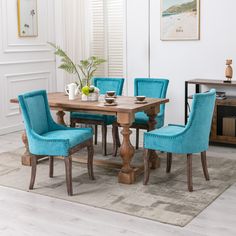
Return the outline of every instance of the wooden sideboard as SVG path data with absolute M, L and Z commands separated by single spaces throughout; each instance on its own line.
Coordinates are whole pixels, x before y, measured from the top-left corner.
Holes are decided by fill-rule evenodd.
M 211 142 L 215 143 L 230 144 L 234 146 L 236 146 L 236 136 L 229 136 L 223 135 L 223 118 L 226 117 L 236 117 L 236 90 L 235 91 L 235 97 L 233 96 L 227 96 L 227 93 L 226 95 L 226 99 L 216 99 L 216 101 L 213 118 L 212 123 L 210 139 Z M 188 115 L 189 111 L 188 110 L 188 99 L 192 98 L 189 95 L 188 89 L 189 91 L 189 85 L 194 85 L 195 87 L 195 91 L 196 93 L 203 92 L 202 89 L 202 85 L 203 85 L 207 86 L 210 90 L 210 88 L 214 88 L 218 91 L 224 91 L 223 87 L 230 87 L 236 89 L 236 85 L 236 81 L 231 81 L 231 83 L 226 83 L 221 80 L 198 79 L 193 79 L 195 80 L 191 80 L 185 81 L 185 123 L 187 123 Z

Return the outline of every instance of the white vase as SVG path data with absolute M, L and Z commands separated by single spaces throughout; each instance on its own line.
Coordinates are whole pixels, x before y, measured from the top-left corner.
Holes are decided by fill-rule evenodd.
M 90 93 L 88 96 L 84 94 L 82 94 L 81 99 L 83 101 L 98 101 L 99 95 L 98 93 Z

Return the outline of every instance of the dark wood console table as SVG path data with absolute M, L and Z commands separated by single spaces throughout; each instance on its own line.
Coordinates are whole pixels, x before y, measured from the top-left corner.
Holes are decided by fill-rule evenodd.
M 212 142 L 228 144 L 232 144 L 236 146 L 236 137 L 222 135 L 222 118 L 225 116 L 236 117 L 236 94 L 235 92 L 235 97 L 226 95 L 226 99 L 217 99 L 216 102 L 213 118 L 211 132 L 210 141 Z M 202 92 L 201 90 L 201 86 L 204 85 L 209 87 L 210 90 L 210 88 L 214 88 L 218 91 L 223 91 L 221 87 L 229 87 L 236 88 L 236 81 L 231 81 L 231 83 L 226 83 L 221 80 L 199 79 L 195 79 L 191 80 L 185 81 L 185 124 L 187 123 L 188 115 L 188 99 L 190 98 L 188 93 L 189 85 L 195 85 L 195 92 L 197 93 Z

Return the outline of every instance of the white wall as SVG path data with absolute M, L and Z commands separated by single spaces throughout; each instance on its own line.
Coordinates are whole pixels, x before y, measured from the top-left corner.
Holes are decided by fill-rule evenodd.
M 18 38 L 17 17 L 17 0 L 1 0 L 0 3 L 0 134 L 22 129 L 23 127 L 21 116 L 20 117 L 18 106 L 9 102 L 10 99 L 16 97 L 18 94 L 38 89 L 46 89 L 49 91 L 54 91 L 56 87 L 55 70 L 55 58 L 50 47 L 47 45 L 47 41 L 54 41 L 54 0 L 42 0 L 38 1 L 38 15 L 39 35 L 38 37 Z
M 195 78 L 220 79 L 224 79 L 225 60 L 231 57 L 236 65 L 236 13 L 235 15 L 236 4 L 236 0 L 229 0 L 225 1 L 219 0 L 213 0 L 201 1 L 201 20 L 200 27 L 201 37 L 200 41 L 160 41 L 160 0 L 150 0 L 150 18 L 151 26 L 150 49 L 151 54 L 150 59 L 150 73 L 151 77 L 167 77 L 170 81 L 167 97 L 170 98 L 170 102 L 166 107 L 166 123 L 184 123 L 184 81 Z M 133 95 L 133 78 L 145 76 L 148 77 L 148 0 L 127 0 L 127 73 L 129 88 L 129 94 Z
M 169 78 L 170 81 L 168 93 L 167 97 L 171 99 L 166 111 L 167 115 L 166 122 L 171 122 L 184 123 L 184 81 L 195 78 L 218 79 L 224 79 L 225 61 L 228 58 L 232 58 L 236 65 L 236 13 L 235 15 L 236 4 L 236 0 L 229 0 L 225 1 L 219 0 L 213 0 L 201 1 L 201 14 L 200 33 L 201 31 L 200 41 L 196 41 L 168 42 L 160 40 L 160 1 L 155 0 L 151 0 L 151 77 L 164 77 Z
M 148 0 L 126 0 L 126 22 L 127 26 L 126 31 L 127 48 L 126 63 L 127 68 L 126 69 L 127 87 L 128 95 L 133 95 L 134 88 L 133 84 L 134 78 L 141 77 L 148 77 L 148 60 L 149 56 L 148 51 L 148 44 L 149 40 L 148 31 L 148 17 L 149 19 L 148 10 Z

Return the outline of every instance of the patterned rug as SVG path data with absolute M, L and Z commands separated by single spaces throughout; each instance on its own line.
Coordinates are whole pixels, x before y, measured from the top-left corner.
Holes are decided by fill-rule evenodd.
M 173 156 L 172 172 L 167 175 L 165 171 L 166 163 L 165 155 L 160 153 L 161 159 L 161 168 L 151 172 L 149 185 L 143 187 L 141 175 L 134 185 L 126 185 L 117 183 L 117 175 L 119 170 L 97 166 L 94 169 L 96 180 L 92 181 L 88 179 L 86 164 L 73 163 L 73 182 L 74 196 L 70 197 L 67 196 L 65 180 L 64 162 L 61 160 L 55 160 L 54 179 L 48 178 L 48 161 L 44 161 L 38 165 L 35 187 L 31 192 L 49 196 L 114 211 L 173 225 L 184 226 L 188 223 L 211 203 L 232 184 L 236 182 L 236 161 L 220 158 L 208 157 L 208 162 L 209 172 L 211 180 L 206 182 L 203 175 L 199 156 L 194 156 L 193 161 L 193 184 L 194 190 L 191 194 L 187 191 L 186 170 L 186 159 L 182 156 Z M 25 150 L 22 148 L 14 151 L 0 154 L 0 185 L 28 191 L 28 187 L 30 178 L 30 168 L 21 165 L 21 155 Z M 111 159 L 120 162 L 119 157 L 114 158 L 110 156 L 102 158 L 100 145 L 95 147 L 95 159 Z M 134 163 L 142 163 L 142 149 L 135 153 Z M 82 151 L 74 158 L 85 158 L 86 152 Z M 111 150 L 111 146 L 107 147 Z

